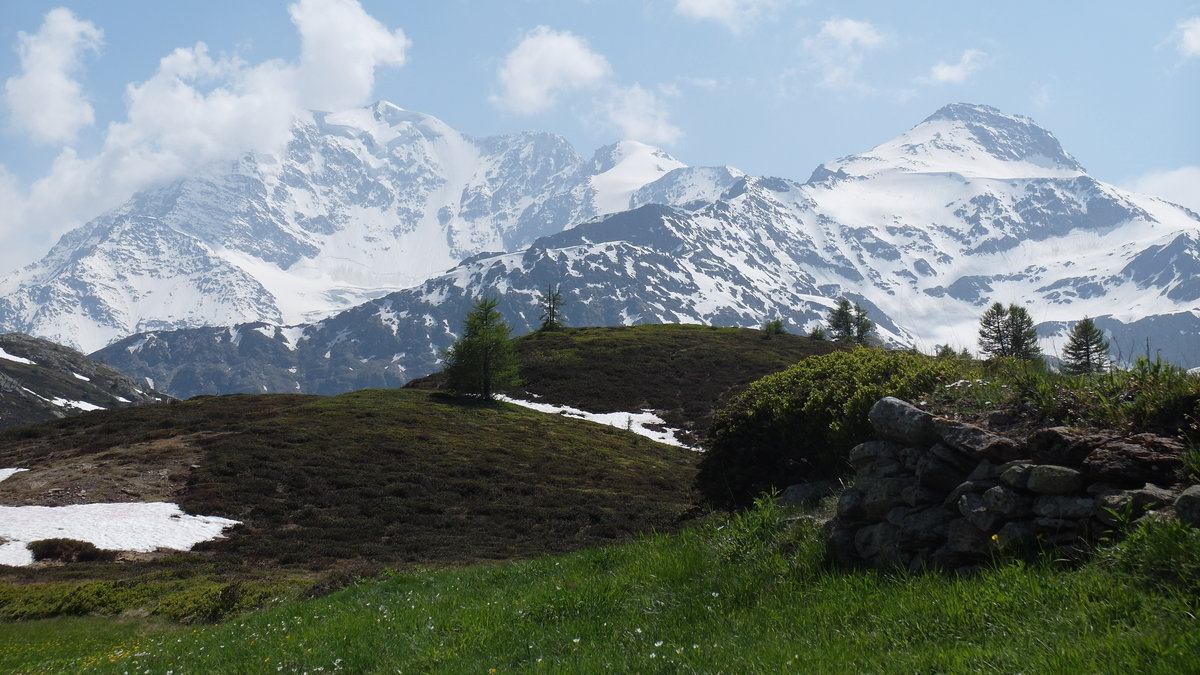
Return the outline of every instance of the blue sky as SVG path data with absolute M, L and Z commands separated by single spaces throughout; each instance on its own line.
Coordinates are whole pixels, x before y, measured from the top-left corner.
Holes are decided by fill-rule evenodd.
M 748 172 L 805 179 L 820 162 L 865 150 L 904 131 L 947 103 L 967 100 L 1030 116 L 1055 135 L 1100 180 L 1200 205 L 1200 2 L 1032 2 L 834 2 L 787 0 L 549 0 L 402 2 L 379 0 L 181 0 L 0 2 L 0 203 L 0 273 L 35 259 L 59 236 L 152 182 L 186 172 L 197 163 L 272 147 L 296 108 L 345 108 L 381 99 L 436 116 L 476 137 L 532 129 L 562 133 L 585 155 L 617 139 L 633 138 L 663 147 L 689 165 L 729 164 Z

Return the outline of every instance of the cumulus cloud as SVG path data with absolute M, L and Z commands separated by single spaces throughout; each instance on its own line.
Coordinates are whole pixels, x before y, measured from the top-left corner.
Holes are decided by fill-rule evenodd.
M 969 49 L 964 51 L 957 63 L 940 62 L 934 65 L 926 76 L 920 79 L 922 83 L 939 85 L 946 84 L 954 84 L 959 85 L 964 83 L 975 73 L 987 65 L 988 55 L 983 51 L 976 49 Z
M 1185 206 L 1195 212 L 1200 214 L 1200 190 L 1196 190 L 1200 183 L 1200 166 L 1185 166 L 1174 169 L 1153 171 L 1127 182 L 1125 187 L 1130 190 L 1159 197 L 1171 202 Z
M 782 0 L 675 0 L 675 11 L 681 15 L 694 19 L 714 21 L 723 25 L 733 33 L 739 34 L 764 15 L 774 10 L 782 4 Z
M 638 85 L 615 88 L 606 105 L 606 111 L 609 122 L 618 128 L 625 139 L 632 139 L 654 144 L 674 145 L 682 136 L 682 130 L 668 121 L 669 114 L 664 102 L 654 93 Z
M 557 31 L 545 26 L 539 26 L 525 36 L 514 50 L 508 54 L 499 70 L 498 77 L 502 92 L 489 98 L 494 105 L 521 115 L 535 114 L 553 107 L 560 92 L 592 88 L 604 82 L 611 74 L 611 68 L 606 58 L 590 49 L 584 40 L 568 31 Z
M 1181 21 L 1177 26 L 1175 32 L 1176 48 L 1182 58 L 1200 58 L 1200 17 L 1193 17 Z
M 22 72 L 5 82 L 5 98 L 12 124 L 38 143 L 67 143 L 74 140 L 79 130 L 94 123 L 94 113 L 76 77 L 82 69 L 82 58 L 85 53 L 97 51 L 103 43 L 103 33 L 90 22 L 78 18 L 68 9 L 57 7 L 46 14 L 42 25 L 36 34 L 18 33 L 17 48 Z
M 0 214 L 0 233 L 11 239 L 19 233 L 36 232 L 42 237 L 55 237 L 123 201 L 139 189 L 174 178 L 209 162 L 234 158 L 248 151 L 277 152 L 290 136 L 291 123 L 308 108 L 337 110 L 370 102 L 377 67 L 403 65 L 409 44 L 401 30 L 389 31 L 352 0 L 299 0 L 288 9 L 301 40 L 301 53 L 295 61 L 269 60 L 254 65 L 230 55 L 212 56 L 204 43 L 178 48 L 161 59 L 151 78 L 126 86 L 127 114 L 125 120 L 108 125 L 99 152 L 85 158 L 68 146 L 59 154 L 47 174 L 19 194 Z M 13 190 L 13 180 L 0 171 L 0 194 Z
M 817 34 L 804 40 L 805 51 L 812 60 L 812 65 L 822 74 L 818 84 L 824 88 L 849 90 L 853 89 L 864 90 L 869 88 L 859 81 L 859 75 L 866 53 L 889 44 L 889 37 L 869 22 L 840 18 L 834 18 L 824 22 Z

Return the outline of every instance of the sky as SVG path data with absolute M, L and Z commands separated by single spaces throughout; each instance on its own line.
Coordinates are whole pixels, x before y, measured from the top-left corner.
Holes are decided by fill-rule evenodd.
M 917 2 L 789 0 L 275 0 L 58 0 L 0 0 L 0 274 L 35 261 L 63 234 L 124 201 L 138 189 L 185 174 L 202 163 L 278 149 L 297 110 L 341 110 L 382 100 L 433 115 L 474 137 L 534 130 L 563 134 L 583 156 L 622 138 L 658 145 L 689 165 L 730 165 L 752 174 L 805 180 L 819 163 L 869 149 L 907 130 L 948 102 L 980 103 L 1030 117 L 1049 130 L 1097 179 L 1200 208 L 1200 1 L 1170 0 L 1135 4 L 1124 1 L 987 3 L 935 0 Z

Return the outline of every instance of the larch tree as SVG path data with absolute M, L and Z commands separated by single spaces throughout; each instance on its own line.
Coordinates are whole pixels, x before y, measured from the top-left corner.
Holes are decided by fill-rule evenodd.
M 873 329 L 873 323 L 867 318 L 866 311 L 860 306 L 856 304 L 852 305 L 847 299 L 843 298 L 838 301 L 837 306 L 831 310 L 826 320 L 829 326 L 829 334 L 834 341 L 861 345 L 865 345 Z
M 1038 358 L 1040 354 L 1037 335 L 1032 319 L 1025 308 L 1015 304 L 1005 307 L 997 301 L 981 316 L 979 334 L 979 345 L 982 352 L 989 357 L 1010 357 L 1025 360 L 1032 360 Z
M 541 310 L 539 331 L 554 331 L 562 328 L 561 307 L 564 303 L 559 287 L 552 283 L 544 293 L 539 294 L 539 306 Z
M 480 298 L 465 318 L 462 336 L 443 354 L 447 379 L 447 389 L 459 395 L 475 396 L 490 401 L 498 390 L 518 383 L 516 355 L 510 341 L 510 328 L 496 309 L 500 300 L 493 298 Z

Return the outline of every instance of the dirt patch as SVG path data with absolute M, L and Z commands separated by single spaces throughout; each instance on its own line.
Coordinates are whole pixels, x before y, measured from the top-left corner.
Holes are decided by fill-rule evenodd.
M 30 469 L 15 474 L 0 483 L 0 506 L 42 505 L 53 506 L 109 502 L 138 502 L 177 501 L 176 497 L 185 489 L 192 471 L 199 466 L 203 453 L 197 442 L 208 434 L 195 434 L 112 448 L 85 459 L 79 457 L 61 458 L 47 456 L 35 466 L 21 467 Z

